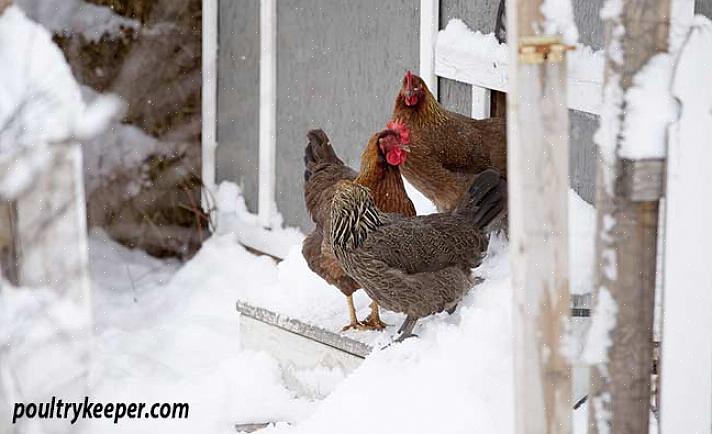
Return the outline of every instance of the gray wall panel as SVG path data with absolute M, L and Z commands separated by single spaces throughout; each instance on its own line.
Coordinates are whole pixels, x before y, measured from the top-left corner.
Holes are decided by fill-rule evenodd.
M 326 131 L 340 156 L 354 168 L 358 168 L 361 150 L 370 136 L 385 126 L 404 72 L 408 69 L 418 70 L 418 39 L 419 19 L 418 2 L 407 0 L 367 0 L 356 2 L 345 0 L 314 0 L 307 2 L 296 0 L 279 0 L 278 4 L 277 123 L 277 204 L 287 223 L 308 229 L 312 227 L 304 209 L 302 189 L 303 169 L 302 157 L 308 129 L 319 127 Z
M 439 77 L 438 79 L 439 95 L 439 100 L 443 107 L 447 109 L 467 116 L 471 116 L 471 108 L 472 86 L 468 84 L 452 80 Z
M 712 0 L 696 0 L 695 5 L 695 13 L 700 14 L 712 19 Z
M 595 197 L 595 178 L 596 156 L 596 148 L 593 140 L 593 136 L 597 129 L 599 124 L 598 117 L 594 115 L 569 109 L 570 131 L 570 179 L 572 188 L 587 202 L 592 203 Z
M 257 211 L 258 177 L 259 65 L 259 0 L 220 0 L 219 5 L 218 97 L 218 117 L 217 140 L 219 145 L 216 151 L 216 174 L 218 182 L 224 180 L 235 181 L 243 187 L 248 208 L 253 212 Z
M 440 9 L 440 27 L 444 28 L 451 18 L 458 18 L 465 22 L 469 28 L 480 31 L 483 33 L 490 33 L 494 31 L 498 7 L 499 5 L 499 0 L 441 0 Z
M 574 12 L 574 18 L 579 31 L 579 41 L 596 49 L 601 49 L 604 45 L 604 27 L 599 15 L 600 10 L 603 4 L 604 0 L 574 0 L 573 6 Z

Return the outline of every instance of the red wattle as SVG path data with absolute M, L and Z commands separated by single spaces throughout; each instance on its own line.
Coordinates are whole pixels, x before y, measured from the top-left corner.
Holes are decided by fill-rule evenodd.
M 397 166 L 403 163 L 405 159 L 403 153 L 400 149 L 396 149 L 389 151 L 386 155 L 386 159 L 389 164 L 395 166 Z

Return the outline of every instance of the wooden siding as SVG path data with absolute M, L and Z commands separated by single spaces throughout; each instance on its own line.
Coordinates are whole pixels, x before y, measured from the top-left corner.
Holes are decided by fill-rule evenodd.
M 259 0 L 221 0 L 219 4 L 218 33 L 218 92 L 217 127 L 216 174 L 217 182 L 225 180 L 234 181 L 243 188 L 248 208 L 253 212 L 257 212 L 258 178 L 258 132 L 259 110 Z
M 277 67 L 277 205 L 287 224 L 296 225 L 308 231 L 312 226 L 304 208 L 302 188 L 303 172 L 303 155 L 307 130 L 314 128 L 323 128 L 332 140 L 337 152 L 346 163 L 357 169 L 363 147 L 373 133 L 385 127 L 403 74 L 408 69 L 418 71 L 419 13 L 416 2 L 404 0 L 368 0 L 357 2 L 345 0 L 316 0 L 306 3 L 296 0 L 280 0 L 278 4 Z

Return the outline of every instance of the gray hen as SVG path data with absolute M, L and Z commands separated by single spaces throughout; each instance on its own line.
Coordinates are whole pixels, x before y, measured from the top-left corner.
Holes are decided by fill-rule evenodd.
M 418 319 L 447 309 L 452 310 L 475 281 L 470 270 L 479 265 L 488 245 L 487 225 L 506 209 L 506 181 L 494 170 L 486 170 L 477 177 L 464 196 L 462 202 L 451 212 L 425 216 L 407 217 L 380 212 L 375 205 L 368 189 L 347 181 L 341 182 L 334 197 L 331 212 L 332 225 L 331 230 L 333 250 L 346 272 L 360 283 L 369 296 L 385 309 L 405 313 L 407 317 L 400 329 L 397 342 L 409 337 Z

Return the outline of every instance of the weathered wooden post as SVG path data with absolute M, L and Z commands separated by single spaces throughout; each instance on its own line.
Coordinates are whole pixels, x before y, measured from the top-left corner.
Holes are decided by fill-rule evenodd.
M 560 348 L 570 314 L 568 255 L 568 116 L 566 100 L 566 47 L 560 43 L 560 37 L 542 34 L 544 19 L 540 12 L 541 0 L 508 0 L 508 42 L 510 47 L 508 107 L 508 156 L 509 208 L 513 269 L 514 307 L 515 433 L 571 433 L 571 381 L 570 364 Z
M 631 130 L 624 134 L 632 116 L 626 105 L 626 92 L 633 87 L 634 77 L 655 54 L 665 52 L 668 46 L 669 0 L 624 0 L 619 4 L 611 4 L 602 11 L 606 24 L 606 58 L 603 106 L 600 129 L 597 139 L 599 156 L 596 204 L 597 212 L 595 308 L 593 330 L 599 332 L 589 340 L 589 345 L 601 347 L 588 353 L 593 364 L 589 418 L 590 432 L 640 433 L 648 433 L 653 359 L 653 320 L 655 291 L 658 215 L 658 205 L 662 192 L 664 159 L 650 154 L 638 159 L 631 150 Z M 663 125 L 661 136 L 655 140 L 665 141 Z M 665 86 L 661 85 L 661 92 L 665 93 Z

